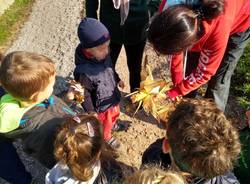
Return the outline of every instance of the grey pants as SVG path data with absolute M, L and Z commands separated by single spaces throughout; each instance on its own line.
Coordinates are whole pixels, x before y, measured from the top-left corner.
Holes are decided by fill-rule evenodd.
M 205 96 L 207 98 L 213 98 L 220 109 L 224 111 L 227 103 L 231 81 L 231 78 L 233 74 L 236 67 L 237 63 L 242 55 L 245 47 L 246 47 L 250 37 L 250 29 L 249 27 L 246 31 L 232 35 L 229 39 L 226 51 L 225 52 L 224 57 L 216 73 L 210 80 L 208 83 L 208 87 Z
M 226 50 L 222 61 L 214 76 L 213 75 L 208 83 L 207 92 L 206 90 L 205 98 L 211 98 L 215 100 L 215 102 L 219 108 L 223 111 L 224 111 L 227 103 L 231 81 L 231 78 L 233 74 L 236 67 L 237 63 L 242 55 L 245 47 L 246 47 L 250 37 L 250 29 L 249 27 L 246 31 L 239 33 L 233 34 L 235 35 L 230 36 Z M 192 52 L 188 54 L 188 64 L 186 68 L 186 76 L 190 74 L 193 70 L 193 69 L 197 67 L 199 58 L 199 53 L 194 53 Z M 192 98 L 196 96 L 197 92 L 195 89 L 194 91 L 193 91 L 186 95 L 186 97 Z

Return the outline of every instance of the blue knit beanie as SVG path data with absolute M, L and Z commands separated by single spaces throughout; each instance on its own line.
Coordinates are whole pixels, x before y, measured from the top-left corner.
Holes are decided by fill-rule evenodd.
M 79 25 L 78 30 L 78 36 L 80 41 L 83 48 L 92 48 L 100 45 L 104 43 L 110 39 L 109 32 L 105 26 L 99 21 L 93 18 L 84 18 Z

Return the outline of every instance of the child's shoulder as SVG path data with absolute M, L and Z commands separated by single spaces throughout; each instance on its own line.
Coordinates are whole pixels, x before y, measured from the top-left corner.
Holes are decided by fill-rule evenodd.
M 15 99 L 12 95 L 8 94 L 5 94 L 5 95 L 1 97 L 0 104 L 0 132 L 2 133 L 6 133 L 18 128 L 20 120 L 22 119 L 22 116 L 32 107 L 21 107 L 17 99 Z
M 39 115 L 44 115 L 46 119 L 55 117 L 59 116 L 70 115 L 75 115 L 75 114 L 65 102 L 60 98 L 54 95 L 52 95 L 47 99 L 40 103 L 36 105 L 25 113 L 24 117 L 32 117 Z M 24 119 L 26 118 L 22 118 Z

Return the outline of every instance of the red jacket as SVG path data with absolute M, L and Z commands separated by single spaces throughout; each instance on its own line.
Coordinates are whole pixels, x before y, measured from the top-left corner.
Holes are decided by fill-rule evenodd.
M 225 12 L 216 18 L 212 20 L 208 21 L 201 21 L 205 29 L 205 33 L 201 39 L 188 51 L 193 52 L 200 52 L 200 55 L 198 67 L 188 76 L 183 80 L 183 53 L 172 56 L 171 61 L 171 70 L 172 80 L 175 86 L 175 87 L 168 92 L 168 95 L 173 99 L 179 95 L 185 95 L 194 90 L 198 88 L 209 81 L 211 77 L 215 74 L 223 58 L 227 45 L 229 38 L 232 34 L 245 31 L 246 29 L 250 27 L 250 0 L 225 0 Z M 162 4 L 161 7 L 165 7 Z

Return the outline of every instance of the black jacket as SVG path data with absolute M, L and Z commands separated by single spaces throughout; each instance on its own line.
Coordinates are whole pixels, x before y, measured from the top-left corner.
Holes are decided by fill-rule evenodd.
M 5 133 L 4 136 L 13 139 L 21 139 L 24 151 L 29 155 L 35 158 L 42 164 L 47 168 L 51 168 L 55 165 L 56 161 L 54 157 L 54 142 L 56 135 L 58 127 L 60 127 L 64 121 L 64 116 L 74 116 L 75 114 L 63 101 L 55 96 L 51 96 L 49 99 L 33 107 L 24 114 L 20 123 L 19 128 L 8 133 Z
M 146 29 L 149 23 L 149 11 L 153 16 L 153 13 L 157 11 L 161 0 L 130 0 L 129 5 L 130 6 L 129 11 L 128 17 L 123 26 L 120 25 L 120 10 L 115 9 L 112 0 L 86 0 L 86 16 L 98 19 L 97 18 L 98 13 L 97 11 L 99 8 L 100 21 L 106 26 L 110 33 L 111 37 L 111 41 L 118 44 L 124 44 L 133 45 L 138 43 L 146 39 Z
M 163 139 L 158 139 L 147 148 L 143 154 L 142 159 L 142 165 L 154 164 L 159 165 L 165 168 L 169 169 L 169 168 L 171 164 L 171 159 L 169 154 L 164 154 L 162 151 L 162 145 Z M 223 175 L 217 176 L 211 179 L 208 179 L 196 177 L 191 178 L 191 181 L 188 181 L 188 183 L 195 184 L 239 184 L 239 182 L 233 173 L 229 171 Z
M 105 111 L 112 106 L 117 105 L 120 101 L 120 92 L 117 86 L 120 79 L 118 75 L 113 68 L 110 56 L 108 54 L 107 58 L 101 61 L 97 61 L 96 59 L 90 59 L 86 58 L 82 51 L 81 45 L 79 44 L 75 52 L 75 63 L 76 67 L 74 71 L 74 76 L 76 81 L 80 82 L 84 88 L 84 99 L 83 108 L 88 112 L 94 111 L 99 113 Z

